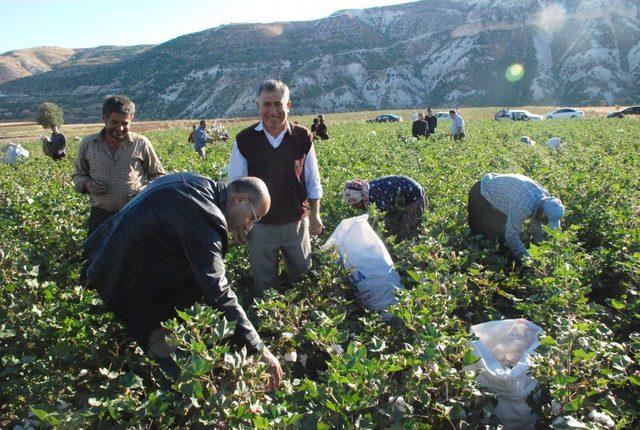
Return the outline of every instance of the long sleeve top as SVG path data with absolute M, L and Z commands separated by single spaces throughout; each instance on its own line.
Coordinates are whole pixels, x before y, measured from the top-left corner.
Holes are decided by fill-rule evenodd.
M 87 269 L 88 285 L 97 290 L 107 305 L 124 323 L 129 333 L 140 342 L 146 342 L 150 333 L 163 321 L 175 315 L 175 308 L 189 307 L 202 297 L 209 305 L 222 312 L 225 319 L 236 322 L 235 341 L 253 351 L 261 349 L 262 341 L 240 305 L 225 276 L 224 256 L 227 250 L 228 238 L 226 221 L 224 217 L 227 195 L 226 185 L 192 173 L 177 173 L 160 177 L 132 200 L 117 214 L 95 231 L 84 243 L 84 249 L 90 263 Z
M 529 218 L 533 218 L 541 204 L 544 197 L 549 197 L 549 192 L 535 181 L 523 175 L 515 174 L 503 174 L 489 173 L 481 179 L 481 194 L 495 209 L 507 216 L 505 231 L 505 243 L 517 258 L 529 255 L 520 238 L 524 222 Z M 534 232 L 541 231 L 541 224 L 534 219 L 531 228 Z

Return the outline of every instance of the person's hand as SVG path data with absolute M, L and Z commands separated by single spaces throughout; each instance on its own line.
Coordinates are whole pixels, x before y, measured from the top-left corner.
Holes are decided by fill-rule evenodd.
M 269 351 L 267 347 L 264 347 L 263 352 L 263 359 L 268 365 L 268 370 L 270 374 L 270 380 L 265 389 L 269 391 L 275 390 L 280 384 L 282 377 L 283 373 L 278 359 Z
M 234 230 L 232 231 L 232 235 L 233 243 L 236 245 L 241 245 L 245 244 L 246 240 L 246 233 L 241 229 L 237 229 L 239 230 Z
M 96 195 L 104 194 L 108 189 L 106 185 L 94 179 L 90 179 L 85 182 L 84 186 L 86 190 L 87 190 L 89 194 Z
M 312 214 L 309 218 L 309 226 L 310 234 L 313 235 L 318 235 L 322 232 L 323 228 L 323 224 L 321 219 L 319 215 L 314 215 Z

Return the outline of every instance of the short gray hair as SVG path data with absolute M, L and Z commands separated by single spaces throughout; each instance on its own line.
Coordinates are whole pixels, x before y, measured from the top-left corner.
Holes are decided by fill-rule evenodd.
M 289 89 L 287 85 L 283 82 L 279 80 L 273 79 L 269 79 L 262 82 L 258 89 L 258 98 L 264 92 L 271 92 L 278 91 L 284 100 L 289 100 Z
M 249 177 L 241 177 L 229 183 L 228 187 L 230 193 L 242 193 L 247 194 L 250 200 L 253 204 L 257 204 L 270 196 L 266 184 L 260 179 L 256 177 Z

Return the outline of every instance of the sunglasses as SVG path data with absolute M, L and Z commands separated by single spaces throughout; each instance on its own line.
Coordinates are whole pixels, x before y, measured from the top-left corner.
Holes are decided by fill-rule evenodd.
M 252 222 L 255 223 L 259 222 L 261 219 L 261 217 L 258 217 L 256 213 L 253 205 L 250 199 L 247 199 L 248 201 L 253 214 L 253 217 Z

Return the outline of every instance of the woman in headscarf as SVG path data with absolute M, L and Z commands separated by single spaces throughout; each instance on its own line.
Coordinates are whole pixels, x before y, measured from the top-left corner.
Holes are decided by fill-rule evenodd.
M 398 240 L 402 240 L 417 233 L 422 215 L 427 206 L 427 201 L 423 187 L 410 177 L 394 175 L 377 178 L 369 181 L 361 179 L 356 179 L 346 182 L 343 195 L 345 201 L 354 208 L 365 209 L 371 204 L 375 204 L 379 210 L 386 213 L 385 217 L 387 228 L 391 234 L 395 234 Z

